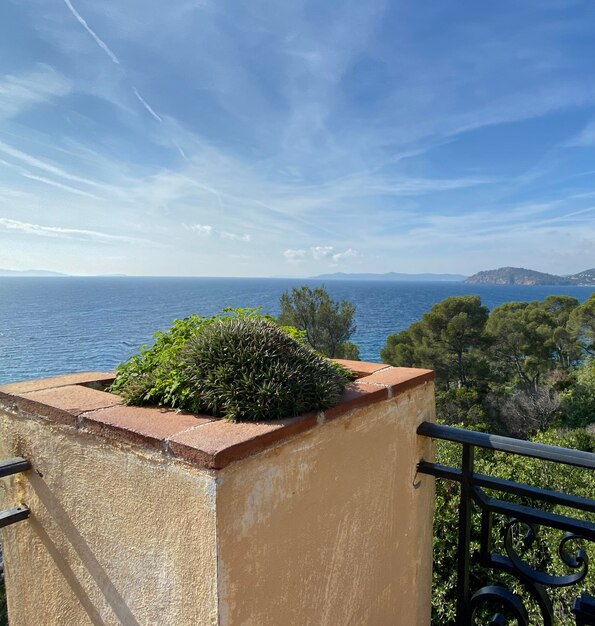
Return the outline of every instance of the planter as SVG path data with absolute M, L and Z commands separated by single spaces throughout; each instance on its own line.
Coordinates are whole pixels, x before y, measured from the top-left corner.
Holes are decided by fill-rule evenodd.
M 0 388 L 0 458 L 20 456 L 31 461 L 32 470 L 0 481 L 2 509 L 25 503 L 31 510 L 31 518 L 2 530 L 11 626 L 56 626 L 115 625 L 138 626 L 253 625 L 258 626 L 367 624 L 428 625 L 430 612 L 433 493 L 431 481 L 416 481 L 416 462 L 432 457 L 426 440 L 415 435 L 419 422 L 434 420 L 433 375 L 431 371 L 345 361 L 360 377 L 346 389 L 339 405 L 327 410 L 269 423 L 236 423 L 156 408 L 122 406 L 118 397 L 103 390 L 113 378 L 109 373 L 80 374 L 13 384 Z

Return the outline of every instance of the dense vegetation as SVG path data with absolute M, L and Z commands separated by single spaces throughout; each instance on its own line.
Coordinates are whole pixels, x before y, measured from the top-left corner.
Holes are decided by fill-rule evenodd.
M 451 297 L 438 304 L 406 330 L 388 337 L 381 359 L 396 365 L 429 367 L 437 372 L 437 420 L 446 423 L 590 451 L 595 451 L 595 313 L 595 294 L 583 304 L 568 296 L 551 296 L 540 302 L 508 302 L 489 312 L 475 296 Z M 439 479 L 436 483 L 436 504 L 434 540 L 433 624 L 443 626 L 454 623 L 456 563 L 458 487 Z M 524 458 L 478 451 L 475 471 L 591 498 L 595 492 L 595 476 L 589 471 Z M 544 530 L 543 539 L 532 546 L 529 559 L 552 573 L 567 573 L 557 553 L 562 533 Z M 578 590 L 566 587 L 555 594 L 556 623 L 571 625 L 569 609 Z M 460 452 L 455 445 L 440 442 L 437 446 L 437 462 L 457 466 Z M 482 570 L 474 565 L 471 585 L 476 588 L 489 581 L 481 579 Z M 581 584 L 584 589 L 595 589 L 594 572 Z M 556 506 L 555 511 L 581 518 L 580 511 L 565 511 Z M 536 608 L 532 607 L 533 624 L 540 624 Z

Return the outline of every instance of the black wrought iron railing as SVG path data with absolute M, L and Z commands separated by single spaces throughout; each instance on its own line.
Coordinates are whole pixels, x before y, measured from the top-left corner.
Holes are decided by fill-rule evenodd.
M 554 589 L 574 587 L 577 595 L 569 617 L 579 626 L 595 626 L 595 588 L 588 588 L 589 554 L 595 547 L 595 524 L 585 515 L 572 516 L 572 511 L 595 514 L 595 500 L 589 498 L 474 472 L 475 449 L 482 448 L 595 471 L 595 454 L 425 422 L 416 430 L 419 435 L 456 443 L 462 445 L 462 461 L 459 468 L 423 461 L 417 466 L 420 473 L 460 484 L 458 522 L 456 610 L 456 626 L 467 626 L 486 623 L 492 626 L 541 624 L 551 626 L 557 623 L 551 596 Z M 552 573 L 546 562 L 535 563 L 531 551 L 540 541 L 540 535 L 547 528 L 559 533 L 557 540 L 557 554 L 567 573 Z M 487 583 L 472 590 L 470 574 L 473 562 L 479 566 Z M 528 606 L 535 607 L 541 621 L 531 621 Z M 474 509 L 481 517 L 476 528 L 472 523 Z M 557 505 L 570 509 L 570 515 L 558 513 Z M 518 497 L 519 502 L 511 501 L 510 495 Z M 489 584 L 490 575 L 497 579 Z M 508 576 L 497 576 L 497 572 Z

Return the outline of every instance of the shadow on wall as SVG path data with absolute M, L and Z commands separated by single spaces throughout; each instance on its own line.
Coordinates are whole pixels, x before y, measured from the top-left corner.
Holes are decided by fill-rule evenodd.
M 113 584 L 84 539 L 74 525 L 66 512 L 48 488 L 43 479 L 32 471 L 29 476 L 30 483 L 35 493 L 56 523 L 56 531 L 60 532 L 77 554 L 87 571 L 94 581 L 122 626 L 140 626 L 124 599 Z M 65 558 L 59 548 L 46 531 L 32 515 L 30 519 L 31 528 L 37 534 L 78 600 L 84 608 L 94 626 L 107 626 L 100 614 Z
M 8 626 L 7 617 L 6 597 L 5 594 L 4 581 L 3 577 L 0 577 L 0 626 Z

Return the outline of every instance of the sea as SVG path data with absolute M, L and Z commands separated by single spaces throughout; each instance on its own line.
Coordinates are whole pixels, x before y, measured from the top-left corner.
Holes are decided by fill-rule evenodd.
M 207 316 L 217 313 L 224 307 L 262 307 L 263 311 L 274 315 L 279 312 L 279 298 L 286 291 L 305 284 L 315 287 L 324 283 L 318 280 L 300 279 L 149 277 L 0 277 L 0 384 L 73 372 L 111 370 L 138 350 L 139 346 L 151 343 L 154 331 L 167 329 L 173 320 L 193 313 Z M 595 287 L 471 285 L 459 282 L 423 282 L 331 280 L 324 285 L 335 300 L 347 299 L 356 305 L 356 331 L 352 339 L 359 347 L 362 360 L 380 361 L 380 352 L 388 335 L 406 328 L 447 296 L 477 294 L 490 309 L 504 302 L 540 300 L 550 294 L 567 294 L 583 302 L 595 291 Z

